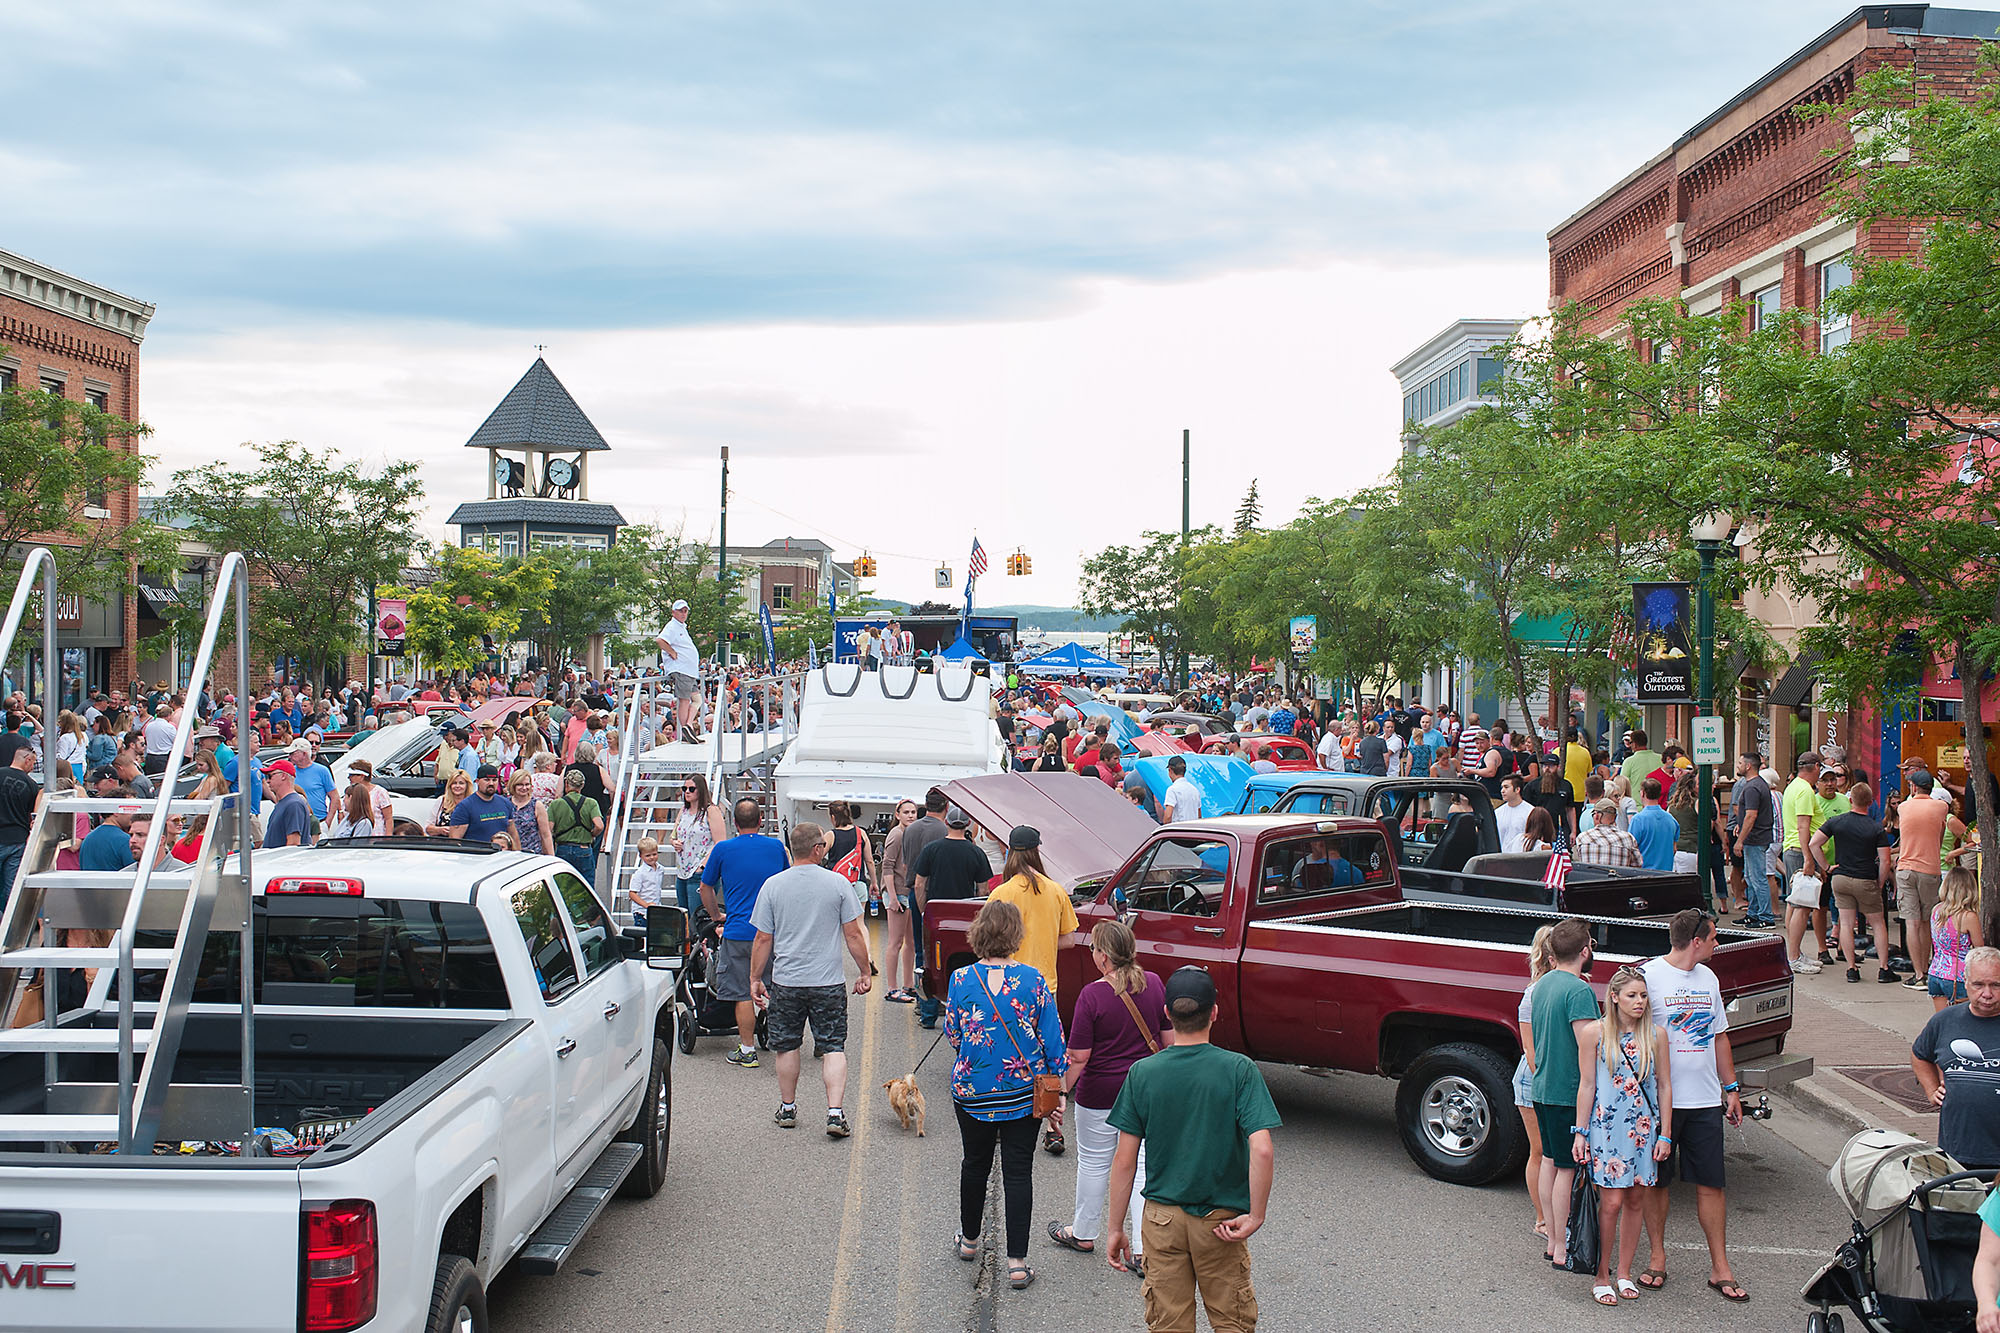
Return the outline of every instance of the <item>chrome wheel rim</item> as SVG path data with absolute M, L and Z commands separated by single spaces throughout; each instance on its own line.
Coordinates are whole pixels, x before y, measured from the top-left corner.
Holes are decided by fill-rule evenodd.
M 1448 1075 L 1435 1080 L 1425 1089 L 1420 1108 L 1420 1119 L 1427 1141 L 1437 1151 L 1453 1158 L 1471 1157 L 1484 1146 L 1492 1131 L 1490 1103 L 1479 1087 L 1469 1080 L 1457 1075 Z
M 653 1149 L 656 1162 L 664 1162 L 667 1153 L 669 1102 L 668 1086 L 666 1077 L 663 1071 L 656 1080 L 654 1095 Z
M 461 1304 L 455 1312 L 452 1322 L 453 1333 L 474 1333 L 475 1325 L 473 1313 L 468 1306 Z

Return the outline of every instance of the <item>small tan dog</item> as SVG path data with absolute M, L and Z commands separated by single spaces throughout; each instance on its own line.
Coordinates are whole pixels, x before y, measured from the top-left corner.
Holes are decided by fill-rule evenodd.
M 925 1136 L 926 1111 L 924 1095 L 918 1086 L 913 1073 L 890 1081 L 883 1085 L 889 1096 L 890 1105 L 899 1118 L 902 1128 L 908 1130 L 914 1121 L 917 1137 Z

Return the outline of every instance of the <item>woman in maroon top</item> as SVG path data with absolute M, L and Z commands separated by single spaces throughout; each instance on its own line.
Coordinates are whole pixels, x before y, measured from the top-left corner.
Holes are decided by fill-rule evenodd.
M 1136 965 L 1134 932 L 1120 921 L 1101 921 L 1092 931 L 1091 953 L 1102 979 L 1088 983 L 1078 994 L 1070 1026 L 1069 1065 L 1064 1084 L 1073 1092 L 1077 1171 L 1073 1223 L 1050 1222 L 1048 1232 L 1055 1244 L 1084 1253 L 1093 1253 L 1104 1217 L 1112 1159 L 1120 1137 L 1107 1118 L 1132 1065 L 1174 1040 L 1161 979 Z M 1141 1146 L 1126 1231 L 1137 1246 L 1146 1160 Z M 1143 1274 L 1141 1256 L 1135 1248 L 1131 1270 Z

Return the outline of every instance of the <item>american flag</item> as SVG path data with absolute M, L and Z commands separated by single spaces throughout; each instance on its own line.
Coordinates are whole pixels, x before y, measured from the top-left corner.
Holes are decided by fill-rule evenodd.
M 976 578 L 984 574 L 988 566 L 988 560 L 983 548 L 975 536 L 969 560 L 969 572 L 971 577 Z
M 1569 852 L 1566 847 L 1560 847 L 1551 853 L 1544 875 L 1544 883 L 1554 897 L 1557 907 L 1561 906 L 1561 896 L 1566 886 L 1566 880 L 1571 868 L 1571 860 Z

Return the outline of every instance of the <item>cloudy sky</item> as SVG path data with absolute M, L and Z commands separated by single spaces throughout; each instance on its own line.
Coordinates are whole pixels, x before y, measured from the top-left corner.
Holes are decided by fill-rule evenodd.
M 1271 519 L 1376 479 L 1392 457 L 1401 404 L 1389 365 L 1455 318 L 1535 314 L 1547 304 L 1545 230 L 1850 11 L 1849 4 L 1440 0 L 1424 6 L 1303 2 L 919 4 L 534 0 L 301 6 L 166 0 L 19 0 L 7 8 L 9 133 L 0 145 L 0 246 L 159 305 L 144 346 L 142 405 L 163 475 L 258 439 L 291 438 L 361 456 L 421 459 L 433 532 L 457 501 L 485 495 L 484 469 L 462 443 L 535 356 L 536 343 L 614 447 L 591 465 L 592 498 L 617 502 L 627 518 L 714 533 L 720 445 L 732 446 L 731 543 L 810 535 L 881 558 L 878 593 L 921 598 L 941 561 L 960 573 L 975 530 L 995 559 L 979 600 L 1069 604 L 1084 554 L 1179 522 L 1179 433 L 1194 432 L 1194 521 L 1225 522 L 1254 476 Z M 998 555 L 1020 547 L 1036 559 L 1031 578 L 1000 578 Z

